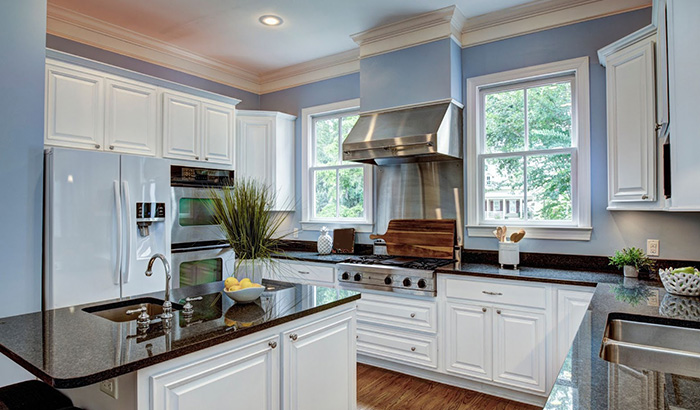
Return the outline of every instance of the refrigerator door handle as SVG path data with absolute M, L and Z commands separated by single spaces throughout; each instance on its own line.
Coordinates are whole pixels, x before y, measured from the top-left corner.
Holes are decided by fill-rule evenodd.
M 122 264 L 123 229 L 121 198 L 118 180 L 113 180 L 115 209 L 117 221 L 116 220 L 117 230 L 117 245 L 116 264 L 113 279 L 114 285 L 119 285 L 120 281 L 120 276 Z
M 125 211 L 126 217 L 126 228 L 125 232 L 126 238 L 126 242 L 125 265 L 122 274 L 122 284 L 125 284 L 129 282 L 131 258 L 131 246 L 132 228 L 133 220 L 132 222 L 131 204 L 129 190 L 129 186 L 127 181 L 122 181 L 122 185 Z

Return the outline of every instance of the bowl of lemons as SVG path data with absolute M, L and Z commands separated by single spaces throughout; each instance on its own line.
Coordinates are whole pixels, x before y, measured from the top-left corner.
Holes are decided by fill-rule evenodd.
M 225 280 L 223 293 L 224 293 L 231 299 L 238 303 L 249 303 L 254 301 L 259 298 L 266 288 L 260 284 L 251 282 L 249 278 L 244 278 L 239 282 L 235 277 L 230 277 Z

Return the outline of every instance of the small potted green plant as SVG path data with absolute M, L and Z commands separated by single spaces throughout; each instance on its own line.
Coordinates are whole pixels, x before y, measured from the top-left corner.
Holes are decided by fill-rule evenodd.
M 646 256 L 642 249 L 634 247 L 629 248 L 625 248 L 620 251 L 615 252 L 614 256 L 610 257 L 610 265 L 616 266 L 619 269 L 623 269 L 624 275 L 626 277 L 638 277 L 640 269 L 645 269 L 650 270 L 654 267 L 655 262 Z

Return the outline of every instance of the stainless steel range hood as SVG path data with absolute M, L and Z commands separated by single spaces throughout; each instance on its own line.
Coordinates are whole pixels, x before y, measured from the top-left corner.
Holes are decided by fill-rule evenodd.
M 362 114 L 343 143 L 343 160 L 353 161 L 380 165 L 394 163 L 436 161 L 462 159 L 462 108 L 453 102 L 438 103 L 396 110 Z

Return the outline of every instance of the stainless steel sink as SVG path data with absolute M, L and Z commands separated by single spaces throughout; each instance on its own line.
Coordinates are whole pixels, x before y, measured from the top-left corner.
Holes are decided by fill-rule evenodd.
M 145 305 L 147 312 L 151 319 L 157 319 L 163 311 L 162 305 L 164 300 L 153 298 L 140 298 L 135 299 L 84 308 L 83 311 L 99 316 L 114 322 L 126 322 L 138 319 L 138 314 L 127 315 L 126 311 L 138 309 Z M 180 310 L 183 305 L 173 303 L 173 310 Z
M 641 321 L 621 319 L 613 319 L 608 321 L 601 348 L 600 357 L 609 362 L 626 365 L 631 367 L 684 375 L 692 377 L 700 377 L 700 329 L 676 326 L 664 325 Z

